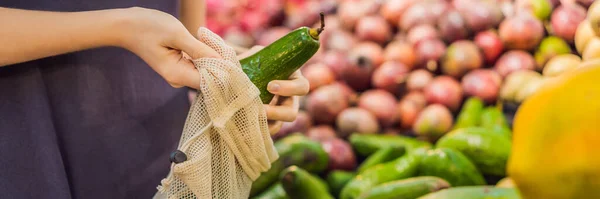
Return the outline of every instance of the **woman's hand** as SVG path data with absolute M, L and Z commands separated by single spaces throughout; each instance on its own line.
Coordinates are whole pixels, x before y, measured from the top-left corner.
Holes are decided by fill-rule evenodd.
M 289 80 L 277 80 L 271 81 L 268 85 L 267 90 L 276 96 L 273 99 L 269 104 L 265 106 L 269 123 L 269 129 L 272 135 L 280 130 L 282 122 L 290 122 L 295 120 L 299 109 L 299 96 L 303 96 L 307 94 L 309 90 L 309 81 L 303 76 L 299 70 L 290 76 Z M 254 46 L 249 50 L 237 56 L 240 60 L 257 52 L 263 48 L 262 46 Z
M 200 75 L 190 60 L 184 57 L 184 53 L 192 59 L 197 59 L 203 57 L 221 57 L 218 53 L 194 37 L 176 17 L 163 12 L 151 9 L 137 8 L 130 8 L 126 10 L 128 18 L 121 25 L 123 31 L 120 37 L 120 46 L 131 51 L 140 57 L 172 86 L 177 87 L 187 86 L 195 89 L 199 89 L 200 81 Z
M 309 90 L 309 83 L 307 79 L 301 75 L 300 69 L 291 76 L 289 80 L 275 80 L 269 83 L 267 89 L 275 95 L 271 103 L 265 106 L 269 123 L 269 127 L 271 134 L 277 133 L 280 129 L 282 125 L 282 122 L 291 122 L 295 120 L 297 116 L 299 108 L 299 96 L 303 96 L 307 94 Z

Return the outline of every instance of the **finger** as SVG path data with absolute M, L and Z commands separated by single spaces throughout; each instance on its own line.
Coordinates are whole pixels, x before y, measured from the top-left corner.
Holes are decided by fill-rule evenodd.
M 168 67 L 167 66 L 168 70 L 164 70 L 162 75 L 168 83 L 172 86 L 177 88 L 179 87 L 186 86 L 198 90 L 200 87 L 200 82 L 201 80 L 199 72 L 195 68 L 193 64 L 190 60 L 181 57 L 178 61 L 174 63 L 169 63 L 173 66 Z
M 268 125 L 269 129 L 270 135 L 274 135 L 279 132 L 282 126 L 283 122 L 279 121 L 269 121 Z
M 176 37 L 173 48 L 175 48 L 183 51 L 193 59 L 204 58 L 221 58 L 220 54 L 210 47 L 197 39 L 187 32 L 181 36 Z
M 294 121 L 297 116 L 298 110 L 290 106 L 276 106 L 264 105 L 266 110 L 268 120 L 276 120 L 281 121 L 290 122 Z
M 267 87 L 268 91 L 276 95 L 287 96 L 302 96 L 306 95 L 309 91 L 309 83 L 307 79 L 303 77 L 299 71 L 298 71 L 292 75 L 290 80 L 274 80 L 270 82 Z

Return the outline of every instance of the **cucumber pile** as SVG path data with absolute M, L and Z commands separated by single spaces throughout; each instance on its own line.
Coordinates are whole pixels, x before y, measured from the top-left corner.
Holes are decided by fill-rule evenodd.
M 331 169 L 330 164 L 336 157 L 324 144 L 323 140 L 313 139 L 303 133 L 293 133 L 276 141 L 275 146 L 281 156 L 253 185 L 251 195 L 252 199 L 281 199 L 320 198 L 361 199 L 456 198 L 477 199 L 490 198 L 507 199 L 520 198 L 517 190 L 506 175 L 506 164 L 510 154 L 511 136 L 509 124 L 498 107 L 485 105 L 478 97 L 467 98 L 459 113 L 453 129 L 434 143 L 423 141 L 415 137 L 401 135 L 367 134 L 356 133 L 347 138 L 359 160 L 354 170 Z

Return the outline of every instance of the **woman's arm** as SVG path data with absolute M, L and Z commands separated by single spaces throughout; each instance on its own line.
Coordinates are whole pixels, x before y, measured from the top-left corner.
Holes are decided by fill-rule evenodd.
M 108 10 L 64 13 L 43 11 L 36 11 L 5 8 L 0 8 L 0 66 L 3 66 L 81 50 L 103 46 L 118 46 L 121 38 L 118 27 L 120 22 L 124 21 L 121 12 L 117 10 Z
M 137 8 L 130 8 L 80 12 L 57 12 L 35 11 L 0 8 L 0 66 L 3 66 L 76 51 L 103 46 L 116 46 L 124 48 L 134 53 L 142 59 L 171 85 L 175 87 L 187 86 L 198 89 L 200 82 L 200 77 L 191 61 L 183 58 L 183 51 L 193 59 L 204 57 L 221 57 L 218 53 L 197 39 L 186 29 L 182 23 L 173 16 L 160 11 L 135 7 Z
M 180 11 L 179 18 L 180 20 L 188 30 L 191 34 L 197 37 L 197 30 L 201 27 L 206 26 L 206 4 L 205 0 L 180 0 Z

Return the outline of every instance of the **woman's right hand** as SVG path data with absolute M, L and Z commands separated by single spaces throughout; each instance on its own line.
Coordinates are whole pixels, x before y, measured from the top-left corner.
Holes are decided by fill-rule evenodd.
M 120 29 L 118 45 L 134 53 L 144 60 L 147 64 L 167 81 L 172 86 L 177 88 L 185 86 L 198 89 L 200 84 L 200 76 L 193 64 L 190 60 L 184 57 L 184 53 L 192 59 L 196 59 L 204 57 L 209 57 L 220 58 L 218 53 L 194 37 L 177 18 L 169 14 L 156 10 L 141 8 L 136 8 L 123 9 L 125 18 L 120 25 Z

